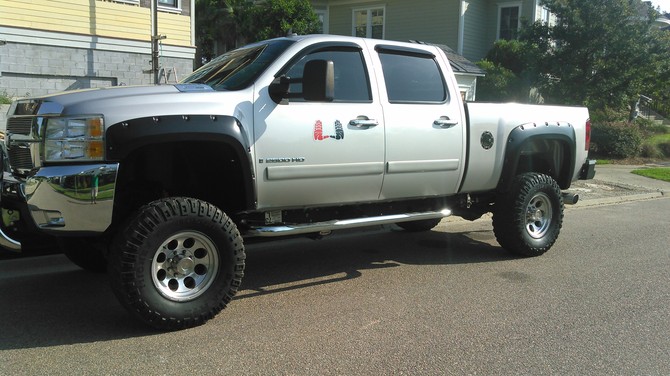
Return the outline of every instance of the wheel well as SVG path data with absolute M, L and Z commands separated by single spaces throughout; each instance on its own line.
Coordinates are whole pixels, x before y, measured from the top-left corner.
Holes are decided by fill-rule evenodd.
M 509 183 L 515 176 L 529 172 L 536 172 L 545 174 L 552 177 L 559 185 L 561 189 L 568 189 L 571 183 L 571 175 L 574 162 L 570 153 L 570 148 L 563 139 L 534 138 L 527 141 L 519 148 L 518 153 L 508 158 L 506 162 L 512 164 L 504 175 L 504 179 L 501 183 Z
M 244 175 L 245 162 L 231 146 L 217 142 L 189 141 L 181 141 L 146 145 L 132 152 L 120 162 L 113 221 L 118 224 L 143 205 L 163 197 L 191 197 L 206 201 L 218 207 L 230 215 L 246 209 L 249 201 L 248 184 Z

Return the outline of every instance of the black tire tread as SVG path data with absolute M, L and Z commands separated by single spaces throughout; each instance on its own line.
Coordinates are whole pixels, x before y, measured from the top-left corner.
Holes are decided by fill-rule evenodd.
M 201 325 L 225 308 L 237 292 L 242 280 L 246 259 L 242 238 L 235 224 L 223 211 L 208 203 L 197 199 L 182 197 L 175 197 L 158 200 L 141 207 L 136 214 L 117 235 L 112 244 L 112 249 L 110 253 L 110 278 L 114 292 L 124 306 L 141 320 L 158 329 L 165 330 L 178 330 Z M 161 224 L 176 218 L 184 218 L 193 215 L 208 218 L 218 226 L 225 231 L 232 247 L 234 258 L 232 281 L 227 291 L 217 292 L 219 298 L 206 312 L 194 312 L 191 316 L 177 317 L 166 317 L 150 307 L 144 299 L 136 283 L 137 263 L 143 262 L 140 255 L 140 247 L 150 234 Z
M 560 188 L 554 179 L 544 174 L 531 172 L 519 175 L 514 179 L 509 190 L 504 194 L 499 196 L 495 203 L 493 222 L 494 233 L 499 244 L 508 251 L 525 256 L 538 256 L 548 251 L 555 242 L 561 230 L 564 213 L 564 207 Z M 524 238 L 525 226 L 525 213 L 527 201 L 533 193 L 539 191 L 544 191 L 552 198 L 557 199 L 558 207 L 553 209 L 557 211 L 552 220 L 552 228 L 542 240 L 536 244 L 531 244 Z

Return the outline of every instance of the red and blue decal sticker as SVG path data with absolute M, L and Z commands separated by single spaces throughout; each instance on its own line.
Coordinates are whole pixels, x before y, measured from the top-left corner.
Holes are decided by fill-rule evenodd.
M 344 129 L 341 122 L 337 119 L 334 124 L 335 135 L 324 135 L 323 130 L 323 123 L 319 120 L 317 120 L 314 126 L 314 141 L 320 141 L 328 139 L 340 140 L 344 140 Z

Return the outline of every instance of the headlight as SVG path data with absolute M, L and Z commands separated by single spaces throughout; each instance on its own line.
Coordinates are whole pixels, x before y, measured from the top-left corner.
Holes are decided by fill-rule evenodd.
M 81 117 L 51 118 L 47 120 L 45 135 L 45 144 L 44 151 L 45 161 L 52 162 L 70 160 L 84 161 L 87 160 L 102 160 L 104 156 L 104 122 L 102 116 L 93 116 L 89 117 Z

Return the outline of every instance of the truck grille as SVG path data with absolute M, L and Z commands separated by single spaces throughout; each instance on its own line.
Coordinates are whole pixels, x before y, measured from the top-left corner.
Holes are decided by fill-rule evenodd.
M 16 145 L 15 141 L 26 138 L 20 136 L 27 136 L 30 138 L 32 131 L 32 127 L 35 117 L 25 117 L 10 117 L 7 121 L 7 131 L 10 135 L 10 139 L 12 140 L 8 146 L 8 153 L 10 164 L 13 169 L 24 170 L 30 170 L 34 168 L 33 160 L 30 147 Z
M 34 118 L 32 117 L 13 117 L 8 119 L 7 124 L 7 131 L 10 133 L 15 134 L 30 135 Z
M 10 149 L 9 148 L 8 152 L 11 168 L 31 170 L 34 167 L 30 150 L 29 148 L 22 148 L 14 147 Z

